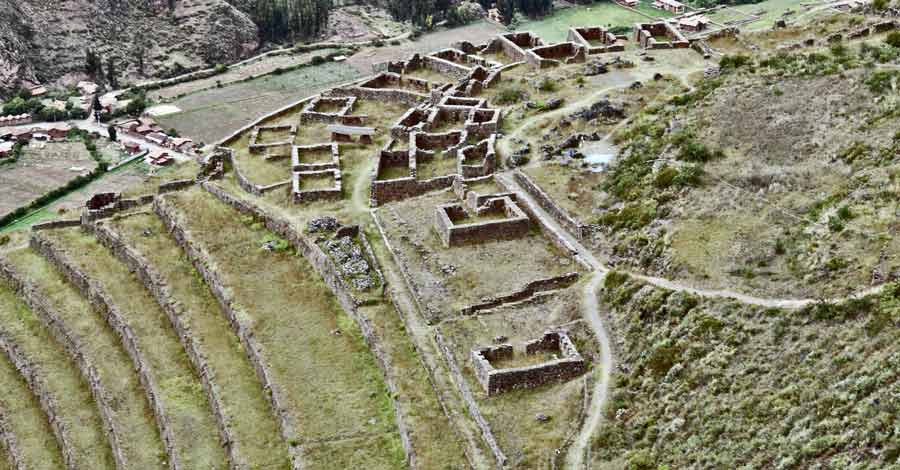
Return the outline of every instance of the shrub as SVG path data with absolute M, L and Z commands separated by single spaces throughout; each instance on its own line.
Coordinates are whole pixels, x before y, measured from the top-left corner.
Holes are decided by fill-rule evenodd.
M 10 236 L 6 234 L 2 235 L 0 235 L 0 246 L 3 246 L 9 243 L 11 240 Z
M 498 104 L 505 105 L 514 104 L 519 102 L 525 99 L 527 95 L 525 91 L 520 88 L 514 87 L 508 87 L 499 91 L 498 95 L 496 100 Z
M 900 31 L 893 31 L 887 35 L 884 41 L 887 44 L 892 47 L 900 48 Z
M 701 165 L 693 164 L 686 164 L 681 167 L 673 182 L 676 185 L 682 187 L 696 187 L 700 185 L 702 177 L 704 173 L 703 167 Z
M 539 83 L 537 87 L 540 91 L 545 92 L 555 92 L 558 90 L 559 86 L 557 82 L 548 78 L 543 78 Z
M 216 64 L 214 68 L 214 73 L 216 74 L 220 74 L 225 73 L 228 69 L 227 65 L 221 64 Z
M 716 159 L 724 158 L 724 152 L 718 149 L 716 150 L 711 150 L 704 145 L 693 140 L 690 140 L 681 147 L 678 158 L 684 161 L 704 163 Z
M 900 72 L 889 70 L 874 71 L 866 80 L 865 83 L 871 93 L 879 95 L 892 90 L 894 86 L 894 81 L 900 76 Z
M 853 219 L 854 215 L 848 205 L 844 205 L 839 208 L 837 212 L 837 216 L 842 220 L 848 220 Z
M 326 61 L 325 57 L 318 55 L 316 55 L 311 58 L 310 63 L 311 65 L 315 66 L 320 65 L 325 63 Z
M 720 70 L 724 72 L 733 71 L 740 68 L 748 65 L 751 63 L 751 59 L 749 56 L 741 55 L 726 55 L 721 58 L 719 62 L 719 66 Z
M 890 0 L 873 0 L 872 5 L 873 9 L 876 11 L 882 11 L 887 8 L 889 1 Z
M 657 188 L 664 189 L 670 187 L 679 173 L 678 169 L 670 166 L 666 166 L 658 171 L 654 178 L 654 184 Z
M 835 216 L 830 216 L 827 223 L 830 230 L 835 233 L 843 231 L 844 227 L 843 221 L 839 217 Z
M 629 451 L 628 457 L 627 470 L 655 470 L 656 468 L 655 460 L 649 450 L 644 449 Z

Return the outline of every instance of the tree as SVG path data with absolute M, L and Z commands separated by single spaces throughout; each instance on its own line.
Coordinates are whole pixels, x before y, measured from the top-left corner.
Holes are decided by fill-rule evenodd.
M 100 74 L 101 70 L 101 60 L 98 54 L 97 54 L 90 48 L 86 50 L 85 57 L 85 71 L 89 76 L 94 77 Z
M 108 132 L 109 140 L 113 141 L 113 142 L 117 141 L 117 133 L 116 129 L 114 125 L 109 125 L 107 130 Z
M 497 4 L 497 8 L 500 15 L 501 22 L 505 25 L 510 25 L 514 19 L 515 11 L 515 0 L 498 0 Z
M 113 57 L 109 57 L 107 61 L 106 70 L 106 76 L 107 80 L 111 87 L 116 88 L 118 83 L 117 81 L 118 77 L 118 73 L 116 69 L 115 61 Z

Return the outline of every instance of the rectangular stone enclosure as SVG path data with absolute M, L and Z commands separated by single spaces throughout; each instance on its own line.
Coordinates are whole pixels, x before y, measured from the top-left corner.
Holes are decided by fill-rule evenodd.
M 475 375 L 488 395 L 492 396 L 513 390 L 534 388 L 553 383 L 568 381 L 583 374 L 586 370 L 586 364 L 566 331 L 547 331 L 538 339 L 525 343 L 524 353 L 527 357 L 543 353 L 555 354 L 555 358 L 541 363 L 521 367 L 495 368 L 494 364 L 514 359 L 517 354 L 512 345 L 508 344 L 472 349 L 471 356 Z

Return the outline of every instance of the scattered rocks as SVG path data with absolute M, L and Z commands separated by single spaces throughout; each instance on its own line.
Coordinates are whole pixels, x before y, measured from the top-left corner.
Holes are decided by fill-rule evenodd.
M 508 337 L 507 336 L 499 335 L 493 338 L 494 343 L 497 344 L 505 343 L 508 339 Z
M 583 74 L 586 76 L 593 76 L 608 73 L 608 67 L 605 63 L 598 61 L 586 64 Z
M 446 275 L 451 276 L 455 274 L 457 270 L 457 268 L 453 265 L 450 264 L 446 264 L 441 266 L 441 272 L 445 274 Z
M 543 423 L 549 422 L 551 419 L 551 417 L 546 415 L 542 413 L 540 413 L 535 416 L 535 420 L 538 422 Z
M 364 255 L 361 247 L 348 236 L 345 236 L 325 242 L 325 250 L 333 259 L 338 266 L 338 270 L 343 277 L 347 278 L 354 289 L 361 290 L 365 290 L 375 286 L 375 282 L 370 274 L 371 267 Z
M 643 87 L 643 84 L 639 81 L 635 81 L 628 87 L 633 90 L 639 89 Z
M 310 233 L 327 233 L 334 232 L 339 226 L 338 220 L 331 216 L 324 216 L 315 218 L 308 222 L 307 227 L 307 231 Z

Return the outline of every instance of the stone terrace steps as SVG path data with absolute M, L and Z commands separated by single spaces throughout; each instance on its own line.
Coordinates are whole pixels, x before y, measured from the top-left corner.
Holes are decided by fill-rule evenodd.
M 341 311 L 330 292 L 306 261 L 290 252 L 269 252 L 260 247 L 269 233 L 238 216 L 232 209 L 198 188 L 168 194 L 159 201 L 158 212 L 177 219 L 178 229 L 186 231 L 192 250 L 201 252 L 197 263 L 216 273 L 232 302 L 240 327 L 248 329 L 264 351 L 273 382 L 284 398 L 284 409 L 295 422 L 305 468 L 328 469 L 356 468 L 364 462 L 368 469 L 404 468 L 403 457 L 388 394 L 381 375 L 354 322 Z M 367 444 L 350 445 L 353 441 Z M 352 464 L 345 468 L 341 462 Z
M 73 286 L 64 279 L 45 258 L 29 248 L 7 253 L 5 260 L 19 275 L 27 279 L 53 310 L 65 329 L 80 342 L 80 353 L 95 369 L 113 411 L 111 415 L 112 425 L 119 439 L 120 450 L 125 461 L 131 466 L 142 469 L 165 468 L 165 451 L 145 392 L 131 360 L 115 333 Z
M 8 287 L 3 284 L 0 288 L 0 348 L 9 360 L 14 363 L 35 395 L 42 398 L 42 406 L 51 423 L 56 422 L 55 434 L 60 443 L 67 468 L 112 469 L 116 466 L 104 429 L 104 424 L 87 384 L 82 378 L 76 365 L 34 314 Z
M 286 443 L 281 437 L 262 386 L 248 358 L 239 346 L 239 340 L 230 328 L 229 324 L 212 294 L 156 215 L 149 213 L 139 213 L 101 222 L 100 230 L 107 230 L 140 256 L 167 289 L 157 289 L 168 297 L 193 346 L 197 351 L 198 361 L 207 372 L 208 381 L 217 391 L 216 400 L 224 418 L 223 425 L 231 439 L 233 460 L 250 464 L 245 468 L 284 468 L 291 465 Z
M 45 415 L 36 398 L 29 390 L 24 380 L 14 366 L 4 355 L 0 354 L 0 412 L 4 416 L 8 431 L 15 439 L 22 466 L 15 470 L 57 470 L 64 467 L 60 449 Z M 4 443 L 0 445 L 3 449 L 2 455 L 9 468 L 17 468 L 12 465 L 10 451 Z
M 161 416 L 157 416 L 170 459 L 176 459 L 176 466 L 184 470 L 199 468 L 226 468 L 227 457 L 220 443 L 214 417 L 200 383 L 183 348 L 164 313 L 136 277 L 95 239 L 75 227 L 40 232 L 38 233 L 55 245 L 87 278 L 97 284 L 109 300 L 110 310 L 116 310 L 134 336 L 134 343 L 151 379 Z

